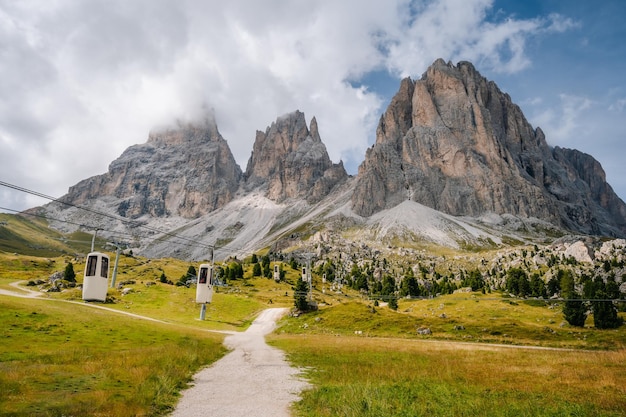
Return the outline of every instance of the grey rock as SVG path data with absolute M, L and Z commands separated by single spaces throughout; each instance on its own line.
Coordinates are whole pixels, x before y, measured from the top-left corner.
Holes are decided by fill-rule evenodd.
M 406 200 L 412 200 L 450 215 L 479 217 L 485 213 L 507 214 L 541 219 L 565 228 L 583 233 L 622 236 L 626 233 L 626 206 L 607 184 L 600 164 L 590 156 L 574 150 L 549 147 L 540 128 L 535 129 L 528 123 L 519 107 L 492 82 L 481 76 L 469 62 L 461 62 L 456 66 L 438 59 L 417 82 L 406 78 L 378 124 L 376 144 L 368 150 L 359 170 L 352 200 L 352 210 L 365 217 L 397 205 Z
M 310 203 L 316 203 L 326 196 L 340 183 L 348 177 L 342 163 L 335 164 L 330 160 L 325 146 L 320 139 L 316 118 L 311 119 L 310 130 L 306 125 L 304 113 L 297 111 L 280 117 L 268 127 L 265 132 L 257 131 L 252 153 L 248 162 L 245 174 L 247 190 L 261 188 L 269 199 L 279 202 L 293 198 L 305 199 Z
M 432 333 L 431 329 L 427 327 L 420 327 L 417 329 L 417 333 L 421 335 L 431 335 Z
M 231 201 L 239 186 L 239 182 L 242 175 L 240 167 L 236 163 L 228 145 L 219 132 L 212 114 L 208 114 L 203 122 L 196 124 L 178 123 L 176 128 L 150 133 L 147 143 L 131 146 L 117 159 L 111 163 L 106 174 L 92 177 L 82 181 L 70 188 L 68 194 L 61 199 L 76 205 L 82 205 L 91 200 L 109 196 L 115 197 L 119 201 L 116 214 L 128 218 L 137 218 L 147 214 L 154 217 L 162 217 L 173 215 L 189 218 L 194 218 L 212 211 Z

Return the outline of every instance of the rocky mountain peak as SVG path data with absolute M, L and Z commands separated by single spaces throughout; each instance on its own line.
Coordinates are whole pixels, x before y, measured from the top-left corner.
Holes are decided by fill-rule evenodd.
M 177 120 L 174 126 L 170 126 L 152 131 L 149 135 L 147 142 L 156 146 L 175 146 L 185 144 L 189 145 L 196 144 L 201 144 L 204 142 L 218 142 L 223 139 L 218 129 L 213 110 L 205 112 L 200 120 L 194 122 Z
M 626 234 L 626 207 L 606 183 L 593 158 L 557 148 L 550 148 L 541 129 L 535 129 L 528 123 L 519 107 L 491 81 L 486 80 L 469 62 L 460 62 L 456 66 L 439 59 L 432 64 L 419 80 L 404 79 L 379 123 L 375 145 L 367 151 L 365 160 L 360 166 L 352 201 L 353 210 L 364 217 L 394 206 L 406 200 L 413 200 L 442 212 L 459 216 L 479 216 L 485 213 L 509 214 L 542 219 L 583 233 L 621 235 Z
M 311 119 L 310 128 L 306 125 L 304 113 L 297 111 L 280 117 L 268 127 L 265 132 L 257 131 L 252 153 L 248 162 L 245 174 L 247 189 L 262 188 L 269 199 L 279 202 L 291 198 L 302 198 L 312 203 L 317 202 L 339 183 L 347 177 L 343 164 L 333 164 L 328 155 L 326 148 L 321 140 L 316 119 Z
M 213 114 L 209 114 L 199 123 L 186 123 L 178 122 L 176 126 L 150 133 L 147 143 L 132 146 L 125 150 L 120 157 L 111 163 L 107 173 L 86 179 L 71 187 L 64 199 L 75 204 L 85 204 L 89 201 L 106 198 L 116 205 L 116 214 L 124 217 L 137 218 L 146 215 L 157 217 L 173 215 L 189 218 L 194 218 L 210 212 L 231 201 L 238 188 L 242 173 L 234 158 L 228 145 L 219 132 Z

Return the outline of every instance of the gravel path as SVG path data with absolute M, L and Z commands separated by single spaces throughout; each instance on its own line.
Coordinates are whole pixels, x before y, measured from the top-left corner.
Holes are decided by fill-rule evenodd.
M 266 344 L 264 336 L 274 330 L 276 321 L 288 310 L 283 308 L 265 309 L 245 332 L 232 334 L 225 339 L 225 346 L 234 350 L 209 367 L 204 369 L 195 375 L 192 387 L 185 391 L 172 417 L 220 416 L 235 417 L 239 416 L 272 417 L 289 416 L 289 405 L 299 399 L 299 393 L 309 385 L 298 377 L 299 371 L 293 368 L 286 362 L 283 352 Z
M 27 281 L 16 281 L 18 282 L 13 282 L 9 284 L 9 285 L 17 290 L 8 290 L 0 289 L 0 295 L 5 295 L 23 298 L 36 298 L 41 297 L 44 293 L 39 291 L 35 291 L 19 286 Z

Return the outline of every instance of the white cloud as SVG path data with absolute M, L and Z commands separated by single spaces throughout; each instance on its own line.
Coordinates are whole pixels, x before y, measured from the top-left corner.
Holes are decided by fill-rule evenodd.
M 487 12 L 492 6 L 492 0 L 465 1 L 461 0 L 444 0 L 433 2 L 426 2 L 411 19 L 407 19 L 400 30 L 392 33 L 389 40 L 390 50 L 387 65 L 404 76 L 413 76 L 437 58 L 455 61 L 468 59 L 484 70 L 491 70 L 495 72 L 514 73 L 526 68 L 532 63 L 526 53 L 526 43 L 528 38 L 547 32 L 561 32 L 577 26 L 576 22 L 556 14 L 551 14 L 548 18 L 518 19 L 507 17 L 501 21 L 493 22 L 486 19 Z
M 556 13 L 550 13 L 547 19 L 547 25 L 545 29 L 548 32 L 555 32 L 560 33 L 579 28 L 581 27 L 581 23 L 570 18 L 561 15 Z
M 609 104 L 608 110 L 612 112 L 621 113 L 622 113 L 624 109 L 626 106 L 626 98 L 620 98 L 622 99 L 618 99 L 613 102 Z
M 557 108 L 551 107 L 544 109 L 533 117 L 534 123 L 542 128 L 551 143 L 560 145 L 575 142 L 576 138 L 586 137 L 589 133 L 589 129 L 595 125 L 590 123 L 588 113 L 594 104 L 592 100 L 586 97 L 564 94 L 559 95 L 560 103 Z

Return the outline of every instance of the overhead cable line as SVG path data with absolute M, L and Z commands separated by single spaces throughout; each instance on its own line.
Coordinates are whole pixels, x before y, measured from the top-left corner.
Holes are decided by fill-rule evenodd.
M 110 233 L 112 238 L 118 236 L 124 239 L 134 239 L 137 237 L 131 234 L 117 231 L 113 231 L 80 223 L 73 222 L 68 220 L 63 220 L 48 216 L 37 213 L 30 213 L 26 212 L 5 207 L 0 207 L 0 210 L 10 211 L 24 216 L 28 216 L 40 218 L 47 220 L 70 224 L 75 226 L 93 229 L 101 230 Z M 75 240 L 72 242 L 81 243 L 89 243 L 89 241 L 79 240 Z M 62 239 L 55 239 L 58 240 L 66 241 L 68 240 Z
M 152 242 L 160 240 L 165 236 L 181 240 L 178 243 L 190 246 L 194 246 L 206 249 L 217 249 L 216 245 L 210 245 L 199 242 L 196 240 L 174 233 L 161 230 L 141 223 L 140 221 L 128 219 L 103 212 L 87 207 L 80 206 L 69 202 L 64 201 L 60 198 L 56 198 L 51 196 L 0 180 L 0 185 L 12 189 L 50 200 L 54 202 L 105 217 L 117 221 L 135 228 L 141 228 L 162 235 L 151 240 Z M 100 227 L 75 223 L 64 220 L 49 218 L 55 221 L 64 222 L 91 229 L 98 229 L 106 231 L 113 234 L 124 234 L 122 233 L 103 229 Z M 237 251 L 247 249 L 244 247 L 240 247 L 225 245 L 224 248 L 228 248 L 232 251 Z M 29 215 L 37 216 L 33 214 L 21 212 L 16 210 L 6 209 L 7 210 Z M 46 217 L 39 215 L 41 217 Z
M 165 231 L 143 224 L 140 222 L 135 220 L 131 220 L 116 216 L 86 207 L 80 206 L 64 201 L 59 198 L 55 198 L 42 193 L 27 189 L 23 187 L 1 181 L 0 180 L 0 185 L 22 192 L 23 192 L 50 200 L 62 204 L 82 210 L 105 217 L 118 221 L 131 226 L 145 229 L 153 232 L 183 240 L 192 243 L 196 246 L 199 246 L 208 249 L 214 248 L 214 245 L 207 245 L 190 238 Z M 83 225 L 84 227 L 93 228 L 95 226 L 90 226 Z
M 103 231 L 109 233 L 111 238 L 115 238 L 116 236 L 120 239 L 132 240 L 137 238 L 138 236 L 128 233 L 113 230 L 109 230 L 105 228 L 93 226 L 81 223 L 78 223 L 67 220 L 63 220 L 49 216 L 37 213 L 31 213 L 0 206 L 0 210 L 10 211 L 21 215 L 35 217 L 44 219 L 50 221 L 65 223 L 81 227 Z M 151 242 L 158 240 L 159 238 L 149 240 L 149 237 L 142 237 L 142 238 Z M 191 246 L 193 246 L 188 242 L 173 242 Z M 89 241 L 84 241 L 86 244 Z M 83 241 L 76 241 L 79 242 L 83 242 Z

